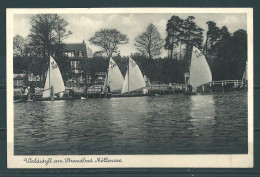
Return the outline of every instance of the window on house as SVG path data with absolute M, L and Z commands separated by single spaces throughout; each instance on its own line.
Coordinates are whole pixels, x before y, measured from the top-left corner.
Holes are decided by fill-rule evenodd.
M 54 53 L 53 51 L 52 56 L 55 57 L 55 52 Z
M 81 51 L 79 51 L 79 57 L 83 57 L 83 52 Z
M 75 56 L 75 52 L 73 51 L 69 52 L 64 52 L 63 54 L 64 56 L 73 57 Z
M 79 73 L 79 61 L 71 61 L 71 66 L 72 72 L 77 73 Z

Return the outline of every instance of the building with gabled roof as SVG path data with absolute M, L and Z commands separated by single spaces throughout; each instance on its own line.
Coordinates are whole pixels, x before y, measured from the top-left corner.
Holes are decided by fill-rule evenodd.
M 71 70 L 73 74 L 79 74 L 81 71 L 80 66 L 80 62 L 85 59 L 87 59 L 87 48 L 84 39 L 82 43 L 66 43 L 64 44 L 64 48 L 62 52 L 64 56 L 68 57 L 70 61 L 71 66 Z M 52 52 L 52 56 L 55 57 L 55 52 Z

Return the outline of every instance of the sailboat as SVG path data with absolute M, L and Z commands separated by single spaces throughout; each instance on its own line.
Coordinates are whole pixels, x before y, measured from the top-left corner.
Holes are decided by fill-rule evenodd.
M 50 56 L 49 67 L 47 73 L 44 89 L 43 93 L 42 100 L 50 100 L 63 99 L 64 91 L 65 91 L 65 87 L 63 79 L 59 68 L 55 60 Z
M 146 85 L 150 85 L 151 84 L 150 81 L 146 76 L 147 75 L 144 75 L 144 79 L 146 83 Z
M 146 83 L 141 71 L 139 67 L 136 63 L 132 58 L 129 58 L 129 62 L 127 71 L 125 77 L 123 87 L 121 93 L 122 94 L 129 93 L 136 90 L 140 89 L 146 86 Z
M 112 92 L 116 92 L 121 93 L 119 92 L 123 89 L 122 88 L 124 81 L 124 79 L 122 74 L 118 66 L 115 61 L 111 58 L 110 58 L 108 70 L 108 72 L 106 76 L 103 88 L 103 93 L 106 94 L 106 95 L 111 93 Z
M 246 61 L 246 65 L 244 73 L 242 78 L 242 82 L 241 87 L 244 87 L 246 89 L 247 88 L 248 76 L 248 64 Z
M 199 49 L 194 46 L 193 45 L 192 58 L 191 57 L 190 73 L 189 86 L 187 86 L 191 88 L 187 91 L 183 93 L 186 94 L 196 94 L 196 89 L 198 86 L 202 86 L 207 83 L 212 82 L 212 74 L 209 66 L 205 57 Z

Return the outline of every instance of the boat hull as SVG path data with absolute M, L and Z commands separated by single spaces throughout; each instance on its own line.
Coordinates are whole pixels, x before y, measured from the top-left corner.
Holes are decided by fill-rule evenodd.
M 182 93 L 185 95 L 197 95 L 197 92 L 185 91 Z
M 49 98 L 34 98 L 30 100 L 27 99 L 27 97 L 22 99 L 16 100 L 14 100 L 14 103 L 26 102 L 37 101 L 50 101 L 65 100 L 73 100 L 77 98 L 72 98 L 66 97 L 60 98 L 56 97 L 52 99 L 48 97 Z
M 111 97 L 136 97 L 151 96 L 156 96 L 156 94 L 112 94 Z
M 146 94 L 136 93 L 133 93 L 129 94 L 106 94 L 105 96 L 105 94 L 87 95 L 81 96 L 81 99 L 94 98 L 108 98 L 123 97 L 136 97 L 151 96 L 156 96 L 156 94 Z

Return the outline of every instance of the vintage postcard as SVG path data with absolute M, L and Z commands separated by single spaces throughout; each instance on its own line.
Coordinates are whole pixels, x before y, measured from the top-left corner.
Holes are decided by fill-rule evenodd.
M 41 9 L 7 9 L 7 128 L 8 168 L 186 168 L 253 168 L 253 8 L 110 8 L 76 9 Z

